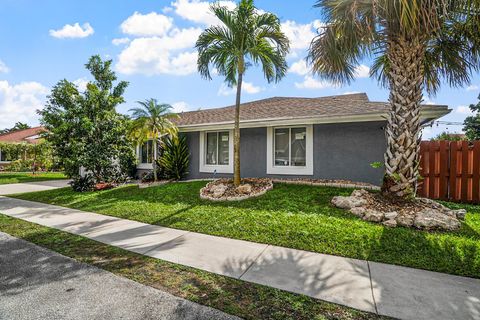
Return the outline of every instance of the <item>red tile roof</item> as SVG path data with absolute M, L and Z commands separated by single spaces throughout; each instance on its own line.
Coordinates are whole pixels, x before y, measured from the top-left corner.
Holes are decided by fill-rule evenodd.
M 39 126 L 27 129 L 13 131 L 8 133 L 0 134 L 0 142 L 15 143 L 39 143 L 40 138 L 34 137 L 46 131 L 45 127 Z

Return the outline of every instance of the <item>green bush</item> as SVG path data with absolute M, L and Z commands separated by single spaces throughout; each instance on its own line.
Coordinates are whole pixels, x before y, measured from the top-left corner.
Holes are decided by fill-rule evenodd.
M 170 137 L 165 139 L 162 157 L 161 157 L 160 161 L 160 165 L 164 174 L 165 178 L 170 179 L 179 180 L 183 178 L 188 174 L 189 160 L 189 152 L 185 136 L 180 136 L 176 137 Z
M 70 184 L 71 185 L 73 190 L 77 192 L 83 192 L 90 191 L 94 190 L 95 186 L 95 178 L 90 174 L 88 174 L 84 176 L 78 176 L 74 177 Z

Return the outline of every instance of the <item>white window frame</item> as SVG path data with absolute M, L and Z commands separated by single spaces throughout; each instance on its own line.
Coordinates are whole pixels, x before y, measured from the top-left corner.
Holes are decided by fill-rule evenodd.
M 141 163 L 141 146 L 142 146 L 144 142 L 142 143 L 138 143 L 136 147 L 137 160 L 138 160 L 137 168 L 140 169 L 153 170 L 153 162 L 151 163 Z M 155 155 L 157 151 L 155 147 L 154 149 L 154 158 L 156 157 Z M 153 140 L 154 139 L 149 139 L 147 141 Z
M 267 127 L 267 174 L 292 175 L 313 175 L 313 125 L 297 125 L 295 126 L 287 126 Z M 274 129 L 281 129 L 286 128 L 290 129 L 297 128 L 306 128 L 306 166 L 275 166 L 274 161 Z
M 202 131 L 200 132 L 199 147 L 199 172 L 206 173 L 229 173 L 229 174 L 233 173 L 233 130 L 230 130 L 216 130 Z M 206 137 L 207 133 L 213 133 L 228 132 L 229 136 L 229 161 L 228 165 L 220 165 L 218 164 L 214 165 L 206 164 Z

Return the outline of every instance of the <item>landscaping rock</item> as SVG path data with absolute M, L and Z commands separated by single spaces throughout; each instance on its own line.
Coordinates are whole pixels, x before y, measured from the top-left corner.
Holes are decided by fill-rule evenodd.
M 212 186 L 211 191 L 213 193 L 213 197 L 215 198 L 219 198 L 223 196 L 225 193 L 227 189 L 227 186 L 223 184 L 220 184 Z
M 337 196 L 332 198 L 332 204 L 339 208 L 346 209 L 350 209 L 355 207 L 359 207 L 367 204 L 367 202 L 365 199 L 351 196 Z
M 457 210 L 453 210 L 453 211 L 455 214 L 456 218 L 460 220 L 464 220 L 465 218 L 465 216 L 467 212 L 465 209 L 459 209 Z
M 396 220 L 392 219 L 388 220 L 386 220 L 382 222 L 383 225 L 389 227 L 396 227 L 397 225 L 397 224 Z
M 366 209 L 362 207 L 354 207 L 349 210 L 349 211 L 356 216 L 360 217 L 361 219 L 365 214 Z
M 429 230 L 436 229 L 451 230 L 455 230 L 460 227 L 460 223 L 457 218 L 444 214 L 443 212 L 436 209 L 428 209 L 421 212 L 416 215 L 414 221 L 414 226 L 418 228 Z
M 385 219 L 388 220 L 396 220 L 394 219 L 398 216 L 398 212 L 394 211 L 389 212 L 385 213 Z
M 384 213 L 376 210 L 372 210 L 368 209 L 369 210 L 366 210 L 365 214 L 363 217 L 364 220 L 374 222 L 381 222 L 384 218 Z
M 241 194 L 250 194 L 252 191 L 252 186 L 249 184 L 243 184 L 245 185 L 241 185 L 236 188 L 236 191 Z
M 413 216 L 402 214 L 404 215 L 398 215 L 395 219 L 398 225 L 406 227 L 410 227 L 413 226 L 414 222 L 414 218 Z
M 356 189 L 358 190 L 354 190 L 351 195 L 352 197 L 361 198 L 362 198 L 368 194 L 368 191 L 363 189 Z

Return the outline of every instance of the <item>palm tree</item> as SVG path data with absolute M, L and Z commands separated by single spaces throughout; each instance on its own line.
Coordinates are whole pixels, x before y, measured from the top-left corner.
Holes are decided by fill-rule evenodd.
M 227 84 L 231 86 L 236 85 L 236 96 L 234 134 L 234 182 L 236 186 L 240 185 L 240 105 L 243 76 L 248 66 L 261 64 L 264 76 L 269 83 L 273 81 L 278 82 L 285 76 L 287 69 L 285 57 L 289 49 L 289 43 L 288 39 L 281 30 L 281 26 L 278 17 L 270 13 L 259 13 L 254 5 L 253 0 L 241 0 L 234 10 L 230 10 L 226 7 L 217 4 L 211 5 L 211 10 L 223 25 L 208 27 L 199 37 L 196 44 L 198 52 L 198 71 L 203 78 L 211 80 L 210 65 L 214 66 L 220 75 L 224 76 Z
M 355 68 L 363 58 L 374 57 L 370 74 L 377 78 L 379 82 L 390 90 L 389 102 L 390 106 L 386 129 L 387 147 L 384 160 L 386 170 L 382 188 L 384 195 L 403 198 L 415 197 L 418 177 L 420 130 L 420 105 L 423 98 L 423 89 L 429 94 L 435 94 L 439 88 L 442 80 L 452 86 L 461 86 L 470 82 L 472 72 L 479 70 L 480 18 L 480 0 L 318 0 L 315 6 L 323 10 L 325 26 L 312 42 L 308 58 L 314 73 L 325 79 L 338 83 L 349 83 L 355 78 Z
M 172 106 L 168 104 L 159 104 L 156 99 L 151 98 L 151 99 L 136 102 L 141 106 L 129 110 L 132 114 L 133 121 L 131 122 L 130 134 L 139 144 L 149 139 L 153 139 L 153 165 L 154 181 L 158 181 L 157 171 L 158 147 L 162 142 L 162 137 L 169 135 L 176 135 L 178 131 L 176 126 L 172 121 L 172 119 L 177 118 L 177 114 L 171 112 Z

